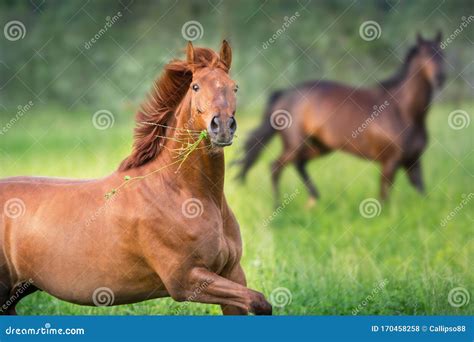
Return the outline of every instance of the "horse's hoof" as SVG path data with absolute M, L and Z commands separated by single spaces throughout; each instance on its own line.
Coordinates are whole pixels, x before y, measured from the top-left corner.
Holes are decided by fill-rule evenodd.
M 266 299 L 263 294 L 259 293 L 256 293 L 256 297 L 252 303 L 251 305 L 253 313 L 256 315 L 272 315 L 272 306 Z
M 272 315 L 272 305 L 265 300 L 265 301 L 255 308 L 255 315 Z
M 310 197 L 312 198 L 309 198 L 305 206 L 307 208 L 305 209 L 310 209 L 314 207 L 315 207 L 316 203 L 316 199 L 314 197 Z

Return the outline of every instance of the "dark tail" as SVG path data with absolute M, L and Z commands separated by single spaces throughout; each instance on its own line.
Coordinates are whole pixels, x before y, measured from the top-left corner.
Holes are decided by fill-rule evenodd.
M 271 139 L 276 130 L 272 127 L 270 117 L 273 111 L 273 107 L 277 99 L 282 95 L 283 91 L 277 91 L 272 93 L 268 101 L 263 120 L 259 127 L 251 132 L 245 143 L 244 149 L 245 157 L 235 162 L 242 165 L 242 166 L 237 178 L 244 182 L 246 175 L 257 159 L 266 143 Z

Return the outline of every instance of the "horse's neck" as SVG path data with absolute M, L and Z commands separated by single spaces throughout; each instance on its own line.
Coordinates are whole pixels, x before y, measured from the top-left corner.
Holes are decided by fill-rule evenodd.
M 399 83 L 389 90 L 390 94 L 395 98 L 403 116 L 408 121 L 415 123 L 424 123 L 427 111 L 431 102 L 432 94 L 432 87 L 428 80 L 423 76 L 421 71 L 416 66 L 411 66 L 405 77 L 399 81 Z
M 195 152 L 185 161 L 178 172 L 178 179 L 185 184 L 192 186 L 193 193 L 201 194 L 204 197 L 211 197 L 220 204 L 223 198 L 224 180 L 225 173 L 224 154 L 222 151 L 210 152 L 206 149 L 202 149 Z
M 165 147 L 156 159 L 150 163 L 151 170 L 161 168 L 167 165 L 171 165 L 165 169 L 166 173 L 165 177 L 172 177 L 179 187 L 185 188 L 195 196 L 200 196 L 208 198 L 212 198 L 220 204 L 223 198 L 224 176 L 225 172 L 224 155 L 222 150 L 211 150 L 204 148 L 208 141 L 201 141 L 200 145 L 181 163 L 181 159 L 177 158 L 177 151 L 183 148 L 183 131 L 179 129 L 192 122 L 189 106 L 183 106 L 177 110 L 176 121 L 172 126 L 178 129 L 169 129 L 168 134 L 169 139 L 165 143 Z M 194 135 L 193 140 L 198 139 Z

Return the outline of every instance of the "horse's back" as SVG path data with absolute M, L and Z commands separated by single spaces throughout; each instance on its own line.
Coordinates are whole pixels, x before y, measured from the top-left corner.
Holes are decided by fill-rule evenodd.
M 15 177 L 0 180 L 0 208 L 10 207 L 0 212 L 0 241 L 6 240 L 7 251 L 1 246 L 0 261 L 4 258 L 7 262 L 7 272 L 3 271 L 0 263 L 0 281 L 4 277 L 3 273 L 12 275 L 13 281 L 32 278 L 35 286 L 58 298 L 80 304 L 93 305 L 92 299 L 93 291 L 102 285 L 114 289 L 117 304 L 142 300 L 164 295 L 159 280 L 136 251 L 140 252 L 132 219 L 123 219 L 124 209 L 132 204 L 127 201 L 127 192 L 115 196 L 107 202 L 104 195 L 122 180 L 118 177 L 98 180 L 84 180 L 35 177 Z M 109 270 L 126 268 L 128 276 L 123 279 L 122 273 Z M 121 294 L 124 289 L 129 289 L 130 293 Z M 162 291 L 151 295 L 151 291 Z
M 341 149 L 369 158 L 373 158 L 389 145 L 398 144 L 390 139 L 396 137 L 398 132 L 403 129 L 397 111 L 397 106 L 390 103 L 390 98 L 383 89 L 375 88 L 358 88 L 336 82 L 323 80 L 316 80 L 303 83 L 296 87 L 283 93 L 274 109 L 283 109 L 291 113 L 294 125 L 286 132 L 282 132 L 284 139 L 293 135 L 302 134 L 306 137 L 312 137 L 321 145 L 330 150 Z
M 296 121 L 303 119 L 315 124 L 325 122 L 329 124 L 336 122 L 344 122 L 346 126 L 349 121 L 359 120 L 364 118 L 370 114 L 374 106 L 379 104 L 382 105 L 385 101 L 380 95 L 381 93 L 368 88 L 356 88 L 336 82 L 323 80 L 304 82 L 293 89 L 285 91 L 277 103 L 278 107 L 288 110 Z
M 46 184 L 72 184 L 85 183 L 93 181 L 93 179 L 85 179 L 65 178 L 53 177 L 31 176 L 16 176 L 14 177 L 9 177 L 0 179 L 0 185 L 3 183 L 17 183 Z
M 49 226 L 63 224 L 63 219 L 54 219 L 63 216 L 68 212 L 72 212 L 72 206 L 68 203 L 70 198 L 74 196 L 85 186 L 93 180 L 86 180 L 39 177 L 11 177 L 0 179 L 0 265 L 7 265 L 9 273 L 12 279 L 21 278 L 23 274 L 27 275 L 26 269 L 29 263 L 25 262 L 36 252 L 41 252 L 47 244 L 36 243 L 46 235 L 45 229 Z

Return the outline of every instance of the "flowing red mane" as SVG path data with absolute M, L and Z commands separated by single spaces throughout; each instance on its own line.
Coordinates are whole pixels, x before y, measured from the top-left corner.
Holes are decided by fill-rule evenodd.
M 182 60 L 173 60 L 164 67 L 164 71 L 161 77 L 154 82 L 154 86 L 148 97 L 147 101 L 141 105 L 140 109 L 136 115 L 136 125 L 134 133 L 134 143 L 132 153 L 119 165 L 119 170 L 122 171 L 140 166 L 152 160 L 159 154 L 162 149 L 162 137 L 166 135 L 166 127 L 173 116 L 176 109 L 185 96 L 191 83 L 193 70 L 206 67 L 213 67 L 222 69 L 228 72 L 228 67 L 220 59 L 218 55 L 213 50 L 205 48 L 194 48 L 194 62 L 190 63 Z

